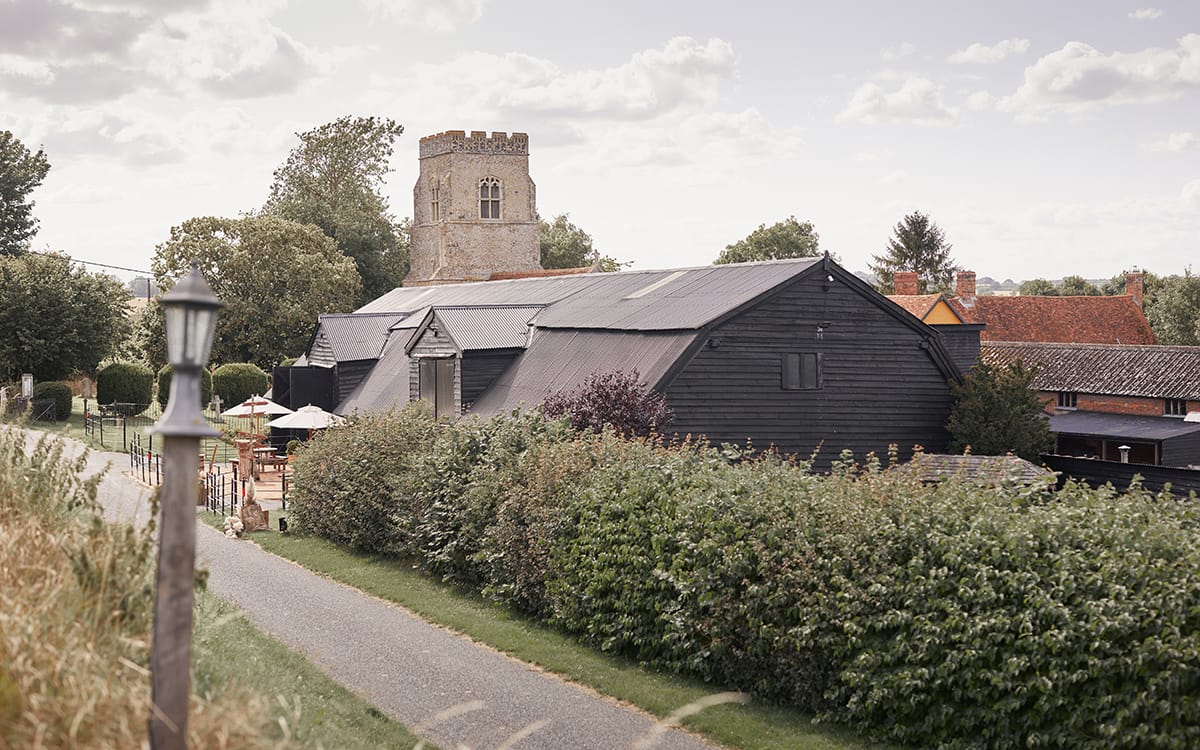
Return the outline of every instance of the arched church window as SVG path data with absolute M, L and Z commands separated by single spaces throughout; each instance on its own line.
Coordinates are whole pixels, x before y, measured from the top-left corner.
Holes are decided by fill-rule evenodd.
M 485 177 L 479 182 L 480 208 L 480 219 L 500 219 L 501 184 L 499 179 L 495 177 Z
M 440 221 L 440 187 L 436 182 L 431 185 L 431 221 L 436 222 Z

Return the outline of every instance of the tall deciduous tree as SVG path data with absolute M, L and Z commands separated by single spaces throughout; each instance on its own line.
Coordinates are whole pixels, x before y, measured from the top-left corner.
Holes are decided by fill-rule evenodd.
M 894 274 L 898 271 L 917 272 L 919 281 L 920 293 L 951 292 L 954 274 L 957 268 L 949 254 L 953 246 L 946 241 L 944 233 L 927 214 L 916 211 L 907 215 L 893 228 L 893 234 L 883 254 L 873 256 L 874 263 L 869 266 L 877 277 L 880 290 L 886 293 L 894 293 Z
M 349 311 L 360 294 L 360 280 L 353 261 L 342 254 L 331 240 L 315 227 L 272 216 L 260 216 L 235 219 L 208 217 L 193 218 L 172 229 L 170 238 L 158 246 L 151 265 L 159 285 L 165 293 L 185 271 L 194 258 L 215 294 L 228 306 L 221 313 L 211 356 L 214 362 L 251 362 L 267 370 L 283 358 L 301 353 L 308 343 L 318 314 Z M 159 364 L 152 354 L 161 351 L 161 314 L 147 315 L 150 330 L 144 341 L 151 364 Z
M 120 281 L 107 275 L 88 273 L 62 256 L 28 253 L 14 257 L 0 256 L 0 358 L 0 380 L 10 380 L 28 371 L 38 380 L 61 379 L 78 372 L 93 372 L 101 360 L 113 354 L 128 331 L 127 291 Z
M 1028 460 L 1037 461 L 1040 454 L 1051 449 L 1054 443 L 1042 402 L 1032 384 L 1035 372 L 1016 362 L 1005 367 L 977 364 L 961 384 L 956 384 L 953 389 L 956 398 L 947 427 L 952 437 L 949 450 L 960 453 L 968 448 L 976 455 L 1001 455 L 1012 453 Z
M 578 268 L 586 266 L 596 266 L 603 271 L 617 271 L 621 265 L 616 259 L 608 256 L 601 256 L 594 246 L 592 236 L 569 221 L 569 214 L 563 213 L 548 222 L 539 218 L 540 246 L 540 263 L 543 269 L 555 269 Z
M 1020 296 L 1059 296 L 1059 289 L 1054 283 L 1046 279 L 1039 278 L 1023 281 L 1020 286 L 1018 292 Z
M 361 295 L 356 302 L 373 299 L 401 284 L 408 270 L 408 248 L 400 226 L 394 221 L 382 189 L 396 138 L 403 134 L 403 126 L 388 118 L 346 116 L 297 135 L 301 142 L 276 171 L 264 212 L 302 223 L 313 224 L 334 241 L 342 252 L 353 259 L 362 281 Z
M 1145 311 L 1159 344 L 1174 345 L 1200 346 L 1200 276 L 1195 276 L 1188 267 L 1182 276 L 1174 275 L 1161 278 L 1156 288 L 1152 303 Z
M 768 227 L 763 223 L 745 238 L 726 247 L 713 263 L 722 264 L 794 258 L 815 257 L 820 255 L 819 236 L 811 222 L 799 222 L 793 215 Z
M 16 255 L 27 251 L 29 241 L 37 231 L 37 219 L 33 214 L 34 202 L 28 199 L 29 194 L 42 183 L 49 170 L 50 165 L 43 151 L 32 152 L 9 131 L 0 131 L 0 255 Z

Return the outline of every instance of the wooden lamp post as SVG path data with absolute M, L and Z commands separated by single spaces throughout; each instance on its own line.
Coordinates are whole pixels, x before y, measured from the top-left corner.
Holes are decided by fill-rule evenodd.
M 174 371 L 169 401 L 163 415 L 151 430 L 163 437 L 164 476 L 160 496 L 161 513 L 151 660 L 151 715 L 149 721 L 150 746 L 155 750 L 186 750 L 189 699 L 195 548 L 196 475 L 199 467 L 199 449 L 201 438 L 218 436 L 200 409 L 200 373 L 209 359 L 219 309 L 224 305 L 215 297 L 193 261 L 192 268 L 160 301 L 164 311 L 168 359 Z

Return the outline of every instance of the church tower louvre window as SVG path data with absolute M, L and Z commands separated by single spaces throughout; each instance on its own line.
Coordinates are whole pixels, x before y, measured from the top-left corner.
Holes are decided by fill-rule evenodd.
M 501 219 L 501 184 L 499 179 L 491 175 L 480 180 L 479 186 L 480 206 L 480 219 Z

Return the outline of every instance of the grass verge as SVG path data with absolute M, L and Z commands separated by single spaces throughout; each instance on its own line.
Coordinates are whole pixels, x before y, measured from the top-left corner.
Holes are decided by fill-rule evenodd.
M 449 628 L 510 655 L 662 717 L 687 704 L 720 690 L 719 686 L 650 671 L 628 661 L 602 654 L 551 628 L 532 621 L 511 610 L 489 602 L 476 595 L 442 583 L 407 564 L 391 559 L 357 554 L 319 538 L 269 532 L 253 534 L 250 538 L 265 550 L 295 562 L 312 571 L 410 609 L 430 621 Z M 743 750 L 860 750 L 887 746 L 870 744 L 847 728 L 813 724 L 810 716 L 784 708 L 750 703 L 742 705 L 722 705 L 709 708 L 685 721 L 686 726 L 726 746 Z M 201 519 L 218 530 L 224 528 L 221 516 L 201 511 Z M 280 511 L 272 511 L 273 523 Z
M 394 748 L 412 748 L 419 739 L 397 723 L 326 675 L 302 655 L 258 630 L 232 605 L 207 592 L 197 592 L 193 646 L 193 691 L 206 703 L 232 686 L 257 696 L 265 703 L 265 714 L 261 721 L 269 737 L 302 747 L 355 749 Z

